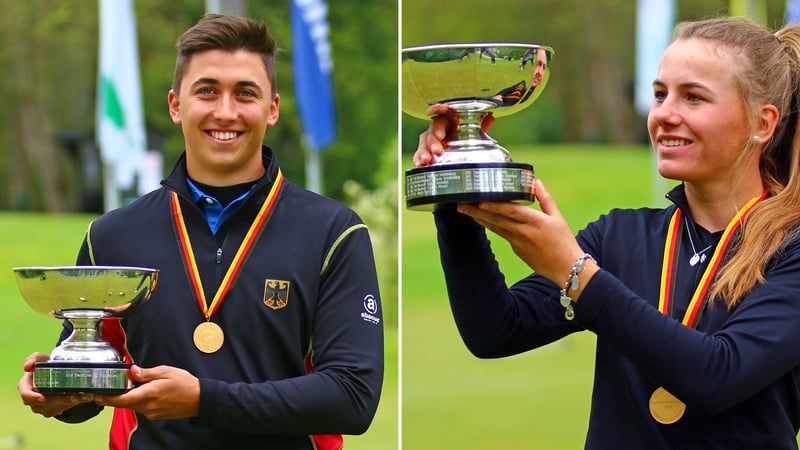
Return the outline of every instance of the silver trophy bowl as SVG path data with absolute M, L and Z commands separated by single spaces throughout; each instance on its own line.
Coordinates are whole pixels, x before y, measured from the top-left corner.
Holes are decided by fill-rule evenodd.
M 126 392 L 128 385 L 126 372 L 131 366 L 123 361 L 119 352 L 100 336 L 99 327 L 101 321 L 110 317 L 123 317 L 133 313 L 140 304 L 148 300 L 157 283 L 158 269 L 117 266 L 71 266 L 41 267 L 18 267 L 13 269 L 19 291 L 26 302 L 35 312 L 51 317 L 68 320 L 73 326 L 73 333 L 51 352 L 49 361 L 35 363 L 34 384 L 38 392 L 46 394 L 68 394 L 81 393 L 116 394 Z
M 458 115 L 458 126 L 445 138 L 443 155 L 429 166 L 406 170 L 406 207 L 415 210 L 432 210 L 444 204 L 488 200 L 533 201 L 533 165 L 512 162 L 510 153 L 482 130 L 480 125 L 486 115 L 491 114 L 498 118 L 522 111 L 538 99 L 549 79 L 553 49 L 536 44 L 524 43 L 462 43 L 432 45 L 406 48 L 402 50 L 401 68 L 402 78 L 402 109 L 408 115 L 425 120 L 431 120 L 426 112 L 431 105 L 444 104 L 448 106 L 448 115 Z

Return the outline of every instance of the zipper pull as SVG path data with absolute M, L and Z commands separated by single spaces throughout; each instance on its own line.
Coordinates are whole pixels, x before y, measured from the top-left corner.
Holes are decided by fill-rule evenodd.
M 216 253 L 216 263 L 219 264 L 221 263 L 222 255 L 222 249 L 220 248 L 219 247 Z

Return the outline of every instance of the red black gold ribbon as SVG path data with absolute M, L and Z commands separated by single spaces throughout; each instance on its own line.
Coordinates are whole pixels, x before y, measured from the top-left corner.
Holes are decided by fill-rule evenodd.
M 197 299 L 202 312 L 208 321 L 218 309 L 225 296 L 235 281 L 241 267 L 258 237 L 278 198 L 284 179 L 280 169 L 268 195 L 235 255 L 211 303 L 207 303 L 202 283 L 177 193 L 172 191 L 172 206 L 177 236 L 181 246 L 183 259 Z
M 757 203 L 765 198 L 767 193 L 765 192 L 759 196 L 752 199 L 734 216 L 727 226 L 692 297 L 686 312 L 682 320 L 682 324 L 688 327 L 694 327 L 699 321 L 699 317 L 709 300 L 707 294 L 724 254 L 727 250 L 735 234 L 746 216 Z M 659 303 L 659 311 L 671 317 L 673 304 L 675 276 L 677 269 L 677 257 L 680 252 L 681 237 L 684 227 L 681 227 L 681 210 L 677 208 L 671 219 L 666 237 L 661 280 Z M 673 424 L 682 418 L 686 409 L 686 404 L 662 387 L 658 387 L 651 396 L 648 403 L 649 410 L 654 420 L 665 425 Z
M 740 209 L 727 226 L 694 293 L 682 321 L 685 326 L 694 327 L 701 313 L 708 301 L 707 294 L 725 252 L 729 247 L 733 237 L 746 216 L 755 205 L 766 197 L 766 191 L 759 196 L 752 199 Z M 677 208 L 671 219 L 665 243 L 664 260 L 663 258 L 659 303 L 659 311 L 666 315 L 671 315 L 674 294 L 673 290 L 677 268 L 677 257 L 680 252 L 680 244 L 682 231 L 681 222 L 682 212 Z

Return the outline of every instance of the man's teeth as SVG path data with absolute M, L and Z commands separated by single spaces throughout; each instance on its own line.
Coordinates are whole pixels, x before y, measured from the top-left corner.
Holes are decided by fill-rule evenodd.
M 221 140 L 229 140 L 235 138 L 238 134 L 238 133 L 230 131 L 226 132 L 215 131 L 211 131 L 211 135 L 216 139 Z
M 677 146 L 688 145 L 689 141 L 681 139 L 672 139 L 668 140 L 662 140 L 662 145 L 669 146 Z

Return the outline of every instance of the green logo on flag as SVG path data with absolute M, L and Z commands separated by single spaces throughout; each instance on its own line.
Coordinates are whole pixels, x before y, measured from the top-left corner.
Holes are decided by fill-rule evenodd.
M 104 76 L 102 79 L 102 88 L 104 108 L 104 116 L 110 119 L 110 120 L 117 128 L 125 128 L 125 120 L 123 108 L 118 96 L 114 82 Z

